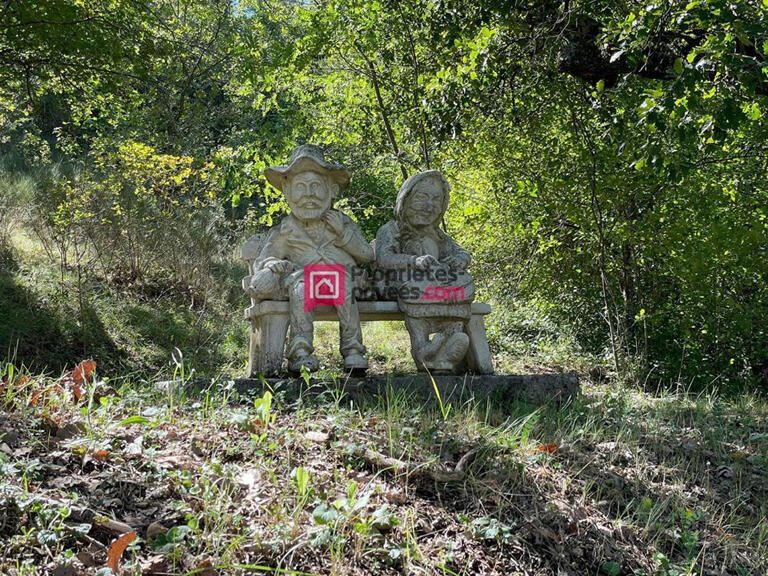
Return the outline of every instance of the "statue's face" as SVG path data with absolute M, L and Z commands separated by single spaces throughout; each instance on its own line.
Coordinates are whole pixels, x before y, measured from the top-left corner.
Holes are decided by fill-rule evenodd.
M 437 224 L 442 214 L 442 209 L 444 197 L 443 187 L 439 181 L 433 178 L 428 178 L 417 183 L 406 200 L 404 213 L 407 220 L 412 226 L 421 227 Z
M 313 220 L 318 219 L 330 208 L 332 200 L 332 192 L 329 188 L 327 179 L 314 171 L 306 171 L 295 176 L 288 181 L 285 187 L 286 199 L 293 214 L 301 220 Z

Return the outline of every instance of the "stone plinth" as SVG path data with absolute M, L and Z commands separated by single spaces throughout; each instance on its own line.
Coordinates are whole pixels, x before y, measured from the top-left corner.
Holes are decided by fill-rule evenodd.
M 422 400 L 436 399 L 435 384 L 443 402 L 462 402 L 468 400 L 489 401 L 495 405 L 502 405 L 512 402 L 519 401 L 535 404 L 541 404 L 552 401 L 562 402 L 577 396 L 580 390 L 578 375 L 574 373 L 514 375 L 433 375 L 434 381 L 426 373 L 401 376 L 374 376 L 333 380 L 311 378 L 308 385 L 300 378 L 279 379 L 269 378 L 264 381 L 276 392 L 285 391 L 288 397 L 297 397 L 301 394 L 317 395 L 331 388 L 341 390 L 353 399 L 385 395 L 388 389 L 404 392 Z M 236 390 L 242 393 L 249 392 L 260 394 L 265 388 L 259 379 L 235 379 Z

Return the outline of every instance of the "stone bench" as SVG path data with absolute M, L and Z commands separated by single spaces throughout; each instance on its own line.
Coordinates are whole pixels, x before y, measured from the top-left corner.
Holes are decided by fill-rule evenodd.
M 280 373 L 282 369 L 283 354 L 289 322 L 289 305 L 287 301 L 267 300 L 250 305 L 245 311 L 245 319 L 250 321 L 251 327 L 248 372 L 249 376 L 255 376 L 260 373 L 265 376 L 270 376 Z M 467 371 L 478 374 L 493 374 L 494 369 L 488 346 L 484 322 L 484 317 L 492 312 L 489 304 L 476 302 L 471 304 L 471 318 L 467 324 L 466 329 L 470 342 L 467 358 Z M 396 301 L 358 301 L 361 321 L 404 321 L 404 315 L 399 309 Z M 318 321 L 338 321 L 335 308 L 330 306 L 319 306 L 314 309 L 314 318 Z
M 280 300 L 268 300 L 257 302 L 253 302 L 245 311 L 245 319 L 251 323 L 248 370 L 248 376 L 273 376 L 281 373 L 284 354 L 284 350 L 289 322 L 289 302 Z M 465 328 L 470 340 L 470 344 L 466 359 L 468 371 L 477 374 L 494 374 L 494 368 L 488 346 L 484 322 L 484 317 L 491 313 L 491 306 L 486 303 L 473 302 L 471 306 L 471 316 Z M 363 301 L 358 302 L 361 321 L 404 321 L 404 315 L 400 310 L 396 301 Z M 255 271 L 254 264 L 259 255 L 265 239 L 265 234 L 258 234 L 251 237 L 241 248 L 241 258 L 249 264 L 249 275 L 242 279 L 242 288 L 247 291 L 251 276 Z M 335 308 L 328 306 L 319 306 L 314 308 L 314 318 L 318 321 L 339 321 Z

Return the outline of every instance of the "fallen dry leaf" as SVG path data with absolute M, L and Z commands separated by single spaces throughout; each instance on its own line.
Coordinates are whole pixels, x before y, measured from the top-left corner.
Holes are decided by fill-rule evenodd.
M 110 547 L 107 554 L 108 558 L 107 563 L 107 567 L 111 569 L 114 574 L 121 574 L 120 560 L 125 550 L 128 546 L 136 537 L 136 532 L 130 532 L 119 537 Z
M 194 572 L 199 576 L 218 576 L 218 571 L 213 568 L 213 565 L 210 559 L 206 559 L 199 563 L 197 567 Z
M 110 453 L 108 451 L 104 450 L 98 450 L 93 453 L 93 457 L 99 460 L 104 461 L 108 458 Z
M 159 574 L 164 574 L 168 572 L 168 560 L 162 555 L 154 555 L 141 561 L 141 568 L 143 576 L 151 576 Z
M 85 385 L 91 382 L 97 365 L 95 361 L 91 360 L 85 360 L 77 364 L 74 369 L 63 376 L 63 381 L 72 384 L 73 395 L 76 403 L 86 396 Z
M 75 383 L 81 385 L 87 384 L 96 368 L 96 362 L 92 360 L 83 360 L 74 369 L 72 373 L 72 377 Z
M 8 374 L 5 374 L 0 381 L 1 382 L 0 389 L 0 394 L 3 394 L 7 388 L 14 386 L 18 387 L 22 387 L 30 380 L 26 376 L 18 378 L 14 378 L 13 382 L 9 382 Z
M 548 443 L 546 444 L 540 444 L 537 448 L 536 452 L 539 453 L 554 454 L 558 449 L 558 445 L 554 443 Z

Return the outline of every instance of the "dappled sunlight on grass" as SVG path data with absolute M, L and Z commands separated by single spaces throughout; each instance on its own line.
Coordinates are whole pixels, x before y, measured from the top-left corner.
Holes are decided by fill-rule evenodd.
M 386 322 L 362 322 L 363 342 L 368 351 L 369 369 L 369 374 L 399 374 L 417 372 L 410 353 L 410 341 L 404 322 L 392 321 Z M 321 362 L 321 375 L 340 376 L 343 372 L 343 362 L 339 349 L 339 324 L 335 322 L 315 322 L 315 342 L 316 354 Z
M 317 573 L 360 574 L 436 572 L 467 574 L 498 572 L 508 574 L 610 573 L 658 575 L 711 573 L 725 566 L 730 574 L 758 574 L 768 568 L 766 506 L 767 501 L 768 403 L 755 395 L 735 399 L 685 393 L 654 395 L 613 385 L 585 385 L 582 396 L 563 405 L 507 404 L 503 411 L 489 402 L 467 402 L 442 410 L 398 390 L 352 402 L 333 387 L 317 396 L 289 397 L 282 392 L 256 399 L 239 394 L 224 381 L 193 393 L 179 383 L 162 389 L 122 379 L 88 384 L 87 398 L 75 403 L 69 380 L 43 378 L 17 371 L 4 385 L 0 434 L 5 534 L 11 544 L 0 561 L 16 565 L 40 546 L 17 530 L 20 521 L 52 535 L 46 542 L 51 567 L 71 552 L 88 551 L 97 563 L 114 535 L 92 520 L 88 539 L 69 529 L 83 507 L 127 524 L 144 539 L 124 555 L 127 568 L 155 562 L 167 572 L 184 573 L 208 561 L 225 573 L 246 573 L 234 565 L 258 565 Z M 144 537 L 153 521 L 170 530 L 162 540 Z M 50 516 L 63 505 L 70 515 Z

